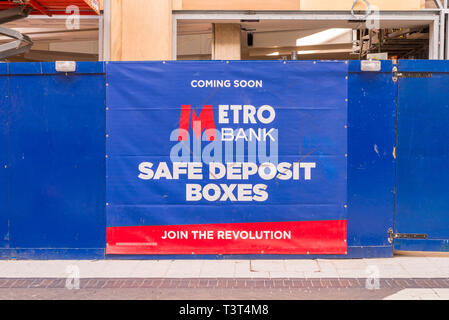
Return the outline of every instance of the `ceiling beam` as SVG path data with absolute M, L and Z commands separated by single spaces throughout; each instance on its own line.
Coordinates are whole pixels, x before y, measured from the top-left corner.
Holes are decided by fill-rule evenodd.
M 28 0 L 27 3 L 36 10 L 46 15 L 51 17 L 52 15 L 51 13 L 36 0 Z
M 38 50 L 31 50 L 23 55 L 25 59 L 41 61 L 65 61 L 69 60 L 74 61 L 98 61 L 98 54 L 91 54 L 71 52 L 54 51 Z
M 325 52 L 321 53 L 303 54 L 298 54 L 297 56 L 297 60 L 346 60 L 351 59 L 351 52 Z M 266 55 L 255 57 L 251 57 L 251 60 L 279 60 L 283 57 L 282 56 L 288 57 L 292 56 L 289 54 L 282 54 L 284 55 L 274 56 L 264 56 Z
M 338 44 L 323 44 L 317 45 L 297 46 L 275 47 L 253 48 L 249 48 L 249 56 L 260 56 L 272 54 L 279 52 L 279 55 L 283 55 L 290 54 L 294 51 L 299 51 L 322 50 L 335 50 L 348 49 L 348 50 L 352 49 L 353 45 L 352 43 L 342 43 Z

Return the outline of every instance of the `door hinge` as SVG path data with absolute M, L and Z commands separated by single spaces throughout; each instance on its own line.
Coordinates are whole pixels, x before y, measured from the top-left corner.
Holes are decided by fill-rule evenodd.
M 394 239 L 427 239 L 429 235 L 425 234 L 407 233 L 394 233 L 393 229 L 389 227 L 388 231 L 389 237 L 388 239 L 389 243 L 393 243 Z
M 393 72 L 393 77 L 392 79 L 395 84 L 398 80 L 400 76 L 401 78 L 402 74 L 399 73 L 398 70 L 397 66 L 394 66 L 392 70 Z

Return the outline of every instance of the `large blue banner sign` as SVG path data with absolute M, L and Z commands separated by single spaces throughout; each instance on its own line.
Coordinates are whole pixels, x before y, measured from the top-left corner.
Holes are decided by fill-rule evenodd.
M 253 61 L 203 61 L 197 62 L 109 62 L 107 68 L 107 254 L 346 254 L 346 207 L 347 97 L 348 66 L 347 62 Z

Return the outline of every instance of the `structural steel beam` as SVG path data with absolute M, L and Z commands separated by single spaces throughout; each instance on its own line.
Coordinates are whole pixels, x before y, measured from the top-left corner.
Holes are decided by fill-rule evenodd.
M 0 45 L 0 59 L 2 59 L 29 51 L 33 43 L 29 37 L 18 32 L 17 31 L 6 28 L 0 26 L 0 34 L 7 36 L 16 40 Z
M 23 53 L 29 51 L 33 44 L 33 43 L 29 37 L 15 30 L 10 29 L 0 26 L 0 35 L 4 35 L 15 40 L 1 45 L 0 46 L 0 59 L 4 59 L 11 56 Z M 6 10 L 0 11 L 0 23 L 10 22 L 16 20 L 24 18 L 28 15 L 32 8 L 28 7 L 24 5 L 25 6 L 21 6 Z
M 443 6 L 440 0 L 434 0 L 434 2 L 438 9 L 443 9 Z
M 0 11 L 0 24 L 2 24 L 21 19 L 27 17 L 28 15 L 32 10 L 32 8 L 25 5 L 21 6 L 20 6 L 5 10 Z

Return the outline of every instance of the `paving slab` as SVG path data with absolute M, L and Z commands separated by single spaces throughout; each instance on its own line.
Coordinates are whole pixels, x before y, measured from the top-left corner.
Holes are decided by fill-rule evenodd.
M 409 257 L 378 259 L 332 260 L 328 259 L 304 260 L 96 260 L 92 261 L 84 260 L 70 260 L 22 261 L 16 260 L 0 261 L 0 278 L 64 278 L 78 274 L 78 278 L 365 278 L 369 277 L 382 278 L 449 278 L 449 257 L 441 258 Z
M 443 289 L 403 289 L 398 292 L 388 296 L 383 299 L 385 300 L 449 300 L 449 289 Z

